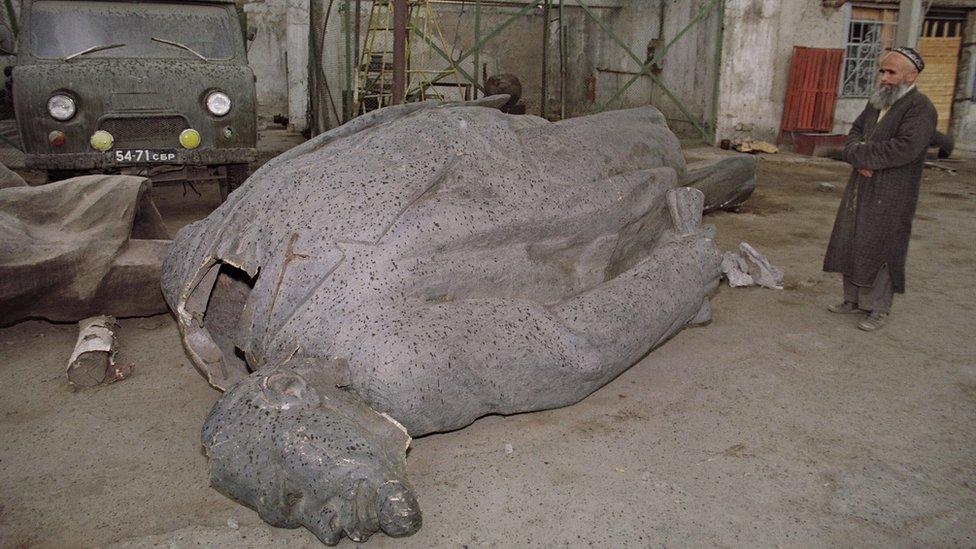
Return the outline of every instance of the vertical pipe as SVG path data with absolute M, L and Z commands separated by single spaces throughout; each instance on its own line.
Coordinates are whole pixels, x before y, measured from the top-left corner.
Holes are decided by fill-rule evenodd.
M 540 116 L 547 119 L 548 103 L 548 67 L 549 45 L 549 32 L 551 8 L 551 4 L 552 0 L 545 0 L 543 11 L 543 33 L 542 56 L 542 78 L 541 85 Z
M 474 78 L 473 95 L 473 99 L 477 99 L 479 90 L 479 81 L 481 73 L 480 64 L 480 46 L 473 52 L 473 61 L 474 69 L 473 74 Z M 474 33 L 474 42 L 477 46 L 481 39 L 481 0 L 475 0 Z
M 711 144 L 714 145 L 717 138 L 717 125 L 719 105 L 720 89 L 720 81 L 722 65 L 722 59 L 724 35 L 725 0 L 719 0 L 717 6 L 718 27 L 716 41 L 716 45 L 713 68 L 712 104 L 708 129 L 711 135 L 706 137 L 711 140 Z
M 392 104 L 396 105 L 404 103 L 406 88 L 406 52 L 407 14 L 407 0 L 394 0 L 393 5 L 394 10 L 393 17 L 393 73 Z
M 564 20 L 564 0 L 559 0 L 559 49 L 560 77 L 560 119 L 565 119 L 566 115 L 566 75 L 567 71 L 566 56 L 566 30 Z
M 361 54 L 360 50 L 361 38 L 361 0 L 355 0 L 354 23 L 354 53 L 353 58 L 356 64 L 356 72 L 359 73 L 359 65 L 361 62 Z
M 657 52 L 658 48 L 667 43 L 665 33 L 667 15 L 666 10 L 667 2 L 661 1 L 659 7 L 658 30 L 654 52 L 654 56 L 657 56 Z M 655 105 L 655 83 L 653 79 L 650 79 L 649 100 L 652 106 Z M 657 63 L 655 61 L 649 69 L 649 70 L 653 71 Z M 653 60 L 653 57 L 647 60 L 649 61 Z
M 344 122 L 352 118 L 352 93 L 353 79 L 352 70 L 351 23 L 350 19 L 351 11 L 351 7 L 350 0 L 345 0 L 343 6 L 343 21 L 345 44 L 345 89 L 343 92 L 343 112 Z
M 361 111 L 360 102 L 360 90 L 362 78 L 361 65 L 362 61 L 361 56 L 361 0 L 355 0 L 355 11 L 353 12 L 354 22 L 353 49 L 353 61 L 355 65 L 355 69 L 352 74 L 353 76 L 353 81 L 351 97 L 351 103 L 357 114 Z
M 320 133 L 318 127 L 320 120 L 318 95 L 319 77 L 318 70 L 321 63 L 317 59 L 317 53 L 315 36 L 319 23 L 319 11 L 321 7 L 321 0 L 310 0 L 308 5 L 309 15 L 309 28 L 307 36 L 307 42 L 308 53 L 306 66 L 307 80 L 306 117 L 310 131 L 310 135 L 314 136 Z

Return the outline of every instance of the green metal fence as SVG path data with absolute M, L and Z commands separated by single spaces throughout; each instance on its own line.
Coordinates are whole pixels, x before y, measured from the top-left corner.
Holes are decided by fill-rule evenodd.
M 429 96 L 423 90 L 437 86 L 466 86 L 472 98 L 485 94 L 485 75 L 511 71 L 522 80 L 528 113 L 554 119 L 646 104 L 658 106 L 682 137 L 710 142 L 714 141 L 725 0 L 673 0 L 621 2 L 610 4 L 605 0 L 429 0 L 412 4 L 423 4 L 428 12 L 424 19 L 413 18 L 409 28 L 413 66 L 420 50 L 436 61 L 422 76 L 411 77 L 407 99 Z M 343 118 L 347 120 L 362 111 L 356 97 L 357 72 L 362 68 L 365 37 L 363 15 L 376 4 L 365 0 L 341 0 L 345 37 L 345 80 Z M 635 11 L 659 13 L 658 24 L 632 22 Z M 696 65 L 687 71 L 683 65 L 692 57 Z M 440 20 L 431 25 L 430 17 Z
M 722 22 L 724 18 L 724 0 L 709 0 L 703 3 L 691 20 L 679 28 L 665 29 L 663 16 L 659 36 L 654 40 L 658 45 L 649 49 L 644 57 L 639 56 L 607 20 L 590 7 L 587 0 L 577 0 L 578 4 L 590 19 L 596 23 L 632 64 L 632 70 L 627 72 L 630 78 L 597 104 L 593 110 L 598 112 L 614 108 L 619 105 L 620 99 L 642 79 L 650 79 L 653 89 L 658 90 L 663 98 L 658 100 L 656 106 L 666 111 L 675 110 L 681 115 L 676 121 L 685 123 L 695 129 L 690 138 L 709 142 L 714 142 L 718 101 L 718 88 L 721 58 L 722 32 Z M 682 47 L 693 47 L 686 38 L 692 29 L 701 30 L 700 24 L 710 17 L 715 19 L 717 29 L 707 42 L 714 44 L 711 54 L 711 77 L 708 92 L 708 110 L 694 114 L 679 94 L 675 93 L 664 79 L 657 74 L 657 69 L 674 49 Z M 661 2 L 661 10 L 668 4 L 675 5 L 681 1 L 688 2 L 692 0 L 679 0 L 679 2 Z M 671 39 L 664 40 L 667 30 L 673 31 Z

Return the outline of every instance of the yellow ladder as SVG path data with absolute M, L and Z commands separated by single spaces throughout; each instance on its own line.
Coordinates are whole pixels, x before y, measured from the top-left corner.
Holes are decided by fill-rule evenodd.
M 355 71 L 354 102 L 358 115 L 393 104 L 393 2 L 389 0 L 375 0 L 371 5 L 362 52 Z M 430 84 L 432 77 L 443 72 L 444 68 L 432 69 L 434 51 L 427 42 L 423 42 L 426 46 L 424 50 L 412 53 L 411 39 L 415 29 L 420 29 L 425 36 L 432 36 L 440 42 L 443 51 L 451 51 L 445 47 L 446 41 L 438 23 L 437 18 L 428 0 L 415 0 L 407 3 L 408 7 L 406 46 L 406 86 L 408 102 L 436 98 L 446 98 L 441 94 L 436 92 Z M 422 67 L 415 67 L 412 58 L 417 53 Z M 465 99 L 465 94 L 463 87 L 459 87 L 458 99 Z

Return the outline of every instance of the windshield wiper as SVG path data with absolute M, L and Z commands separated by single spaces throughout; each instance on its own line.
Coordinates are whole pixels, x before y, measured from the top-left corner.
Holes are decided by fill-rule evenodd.
M 127 44 L 119 43 L 117 44 L 103 45 L 90 47 L 88 48 L 69 55 L 61 59 L 64 61 L 68 61 L 86 54 L 111 49 L 122 47 Z
M 154 37 L 151 37 L 151 40 L 157 42 L 174 46 L 185 50 L 195 55 L 204 61 L 211 61 L 209 59 L 193 49 L 188 46 L 184 44 L 172 41 L 162 39 Z

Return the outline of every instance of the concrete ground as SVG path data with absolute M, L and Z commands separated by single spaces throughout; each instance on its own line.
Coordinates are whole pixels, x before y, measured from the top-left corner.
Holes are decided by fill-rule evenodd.
M 840 279 L 819 269 L 847 170 L 841 163 L 779 155 L 760 159 L 759 189 L 740 212 L 712 215 L 721 249 L 749 241 L 787 271 L 785 290 L 721 288 L 713 298 L 713 323 L 684 331 L 586 400 L 568 408 L 508 417 L 487 417 L 460 431 L 415 439 L 407 465 L 424 513 L 424 527 L 406 540 L 375 535 L 368 547 L 679 546 L 975 546 L 976 540 L 976 294 L 972 290 L 976 264 L 976 160 L 956 161 L 957 177 L 927 169 L 908 264 L 908 294 L 897 297 L 890 325 L 875 334 L 856 330 L 856 317 L 831 315 L 824 308 L 839 297 Z M 0 546 L 171 546 L 298 547 L 318 545 L 308 531 L 271 528 L 253 513 L 208 487 L 207 464 L 198 440 L 202 421 L 218 395 L 192 367 L 183 352 L 173 319 L 163 316 L 121 321 L 119 361 L 136 367 L 131 379 L 86 392 L 72 393 L 64 380 L 64 367 L 77 335 L 75 326 L 30 321 L 0 331 Z M 154 191 L 172 228 L 205 213 L 217 203 L 215 191 L 183 198 L 178 187 Z M 838 184 L 834 193 L 815 190 L 819 181 Z

